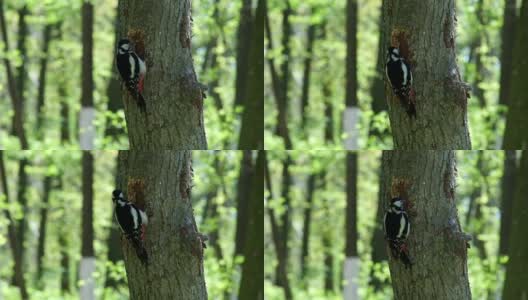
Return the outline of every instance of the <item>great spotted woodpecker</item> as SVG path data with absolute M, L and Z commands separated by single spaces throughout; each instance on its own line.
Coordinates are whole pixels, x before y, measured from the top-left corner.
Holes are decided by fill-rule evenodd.
M 146 66 L 144 62 L 133 50 L 131 42 L 127 39 L 121 39 L 118 43 L 116 58 L 116 65 L 120 75 L 125 85 L 131 96 L 135 98 L 140 108 L 144 111 L 146 108 L 146 103 L 142 95 L 144 78 L 146 73 Z
M 392 255 L 395 260 L 400 259 L 406 267 L 411 267 L 412 263 L 409 257 L 406 241 L 410 231 L 410 224 L 409 219 L 404 207 L 404 200 L 399 197 L 391 198 L 391 203 L 388 210 L 386 212 L 384 218 L 384 225 L 385 237 L 389 245 Z
M 409 117 L 416 116 L 415 108 L 411 98 L 413 77 L 410 66 L 400 55 L 399 49 L 395 47 L 389 47 L 388 50 L 386 66 L 386 74 L 394 94 L 400 99 L 400 101 L 405 108 Z
M 121 190 L 114 190 L 112 194 L 112 199 L 115 206 L 114 215 L 123 233 L 135 250 L 138 257 L 142 262 L 143 264 L 147 264 L 148 260 L 148 255 L 143 244 L 146 226 L 148 223 L 148 218 L 145 212 L 126 200 Z

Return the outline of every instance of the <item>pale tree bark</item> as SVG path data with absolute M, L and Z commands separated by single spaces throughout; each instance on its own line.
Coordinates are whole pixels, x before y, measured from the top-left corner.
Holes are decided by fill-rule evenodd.
M 123 175 L 118 187 L 125 191 L 129 200 L 145 210 L 150 219 L 146 232 L 145 245 L 149 258 L 147 265 L 142 265 L 133 249 L 123 237 L 122 244 L 131 299 L 171 299 L 194 300 L 207 299 L 203 265 L 203 237 L 198 231 L 194 218 L 191 203 L 192 172 L 190 151 L 157 151 L 153 152 L 119 151 L 118 173 Z
M 522 3 L 521 13 L 517 20 L 513 54 L 513 74 L 510 89 L 510 97 L 508 105 L 508 110 L 505 130 L 504 135 L 504 140 L 503 149 L 508 150 L 528 149 L 528 136 L 526 133 L 528 130 L 528 118 L 526 118 L 528 111 L 528 86 L 525 79 L 528 78 L 528 60 L 525 58 L 528 51 L 528 0 L 524 0 Z
M 461 79 L 456 63 L 455 36 L 456 17 L 455 12 L 455 1 L 413 0 L 408 1 L 398 0 L 385 0 L 382 9 L 384 23 L 384 53 L 389 45 L 400 47 L 400 54 L 410 63 L 413 74 L 413 89 L 415 94 L 412 98 L 416 109 L 416 118 L 409 117 L 402 105 L 387 84 L 386 95 L 389 108 L 389 114 L 395 149 L 470 149 L 471 145 L 467 121 L 467 109 L 468 87 Z
M 386 207 L 391 197 L 399 196 L 407 200 L 411 229 L 407 244 L 411 258 L 414 263 L 411 270 L 405 268 L 401 262 L 390 258 L 389 263 L 395 299 L 471 299 L 471 294 L 469 286 L 467 266 L 467 243 L 470 237 L 463 233 L 458 220 L 455 197 L 456 176 L 455 151 L 384 151 L 382 155 L 382 167 L 388 174 L 382 177 L 381 189 L 380 193 L 384 198 Z
M 528 286 L 526 283 L 528 279 L 528 272 L 525 271 L 528 264 L 528 239 L 526 239 L 526 229 L 528 225 L 528 184 L 517 184 L 513 207 L 512 220 L 508 252 L 509 256 L 502 298 L 505 299 L 526 299 L 528 296 Z M 524 150 L 522 153 L 521 164 L 517 176 L 517 182 L 528 182 L 528 151 Z
M 123 89 L 123 97 L 130 144 L 130 149 L 206 149 L 207 145 L 204 127 L 203 114 L 203 86 L 198 82 L 194 69 L 191 54 L 191 28 L 192 24 L 190 0 L 171 1 L 167 0 L 120 0 L 118 6 L 118 35 L 121 39 L 127 37 L 135 43 L 135 49 L 139 56 L 145 59 L 147 70 L 145 82 L 144 95 L 146 102 L 146 113 L 141 112 L 133 98 Z

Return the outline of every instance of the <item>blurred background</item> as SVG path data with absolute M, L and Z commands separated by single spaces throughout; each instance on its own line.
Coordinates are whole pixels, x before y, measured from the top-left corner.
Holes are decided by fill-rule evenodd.
M 0 273 L 0 299 L 20 299 L 19 288 L 14 285 L 14 261 L 8 233 L 9 220 L 5 214 L 9 213 L 13 222 L 22 260 L 22 270 L 28 292 L 31 299 L 79 299 L 79 263 L 81 258 L 82 180 L 82 151 L 1 151 L 2 163 L 5 168 L 7 179 L 8 203 L 4 187 L 0 186 Z M 247 222 L 247 213 L 237 213 L 239 205 L 248 201 L 244 196 L 252 186 L 248 181 L 254 172 L 256 151 L 192 151 L 194 175 L 192 197 L 195 218 L 200 232 L 208 236 L 204 259 L 205 277 L 209 299 L 237 299 L 241 272 L 243 242 L 237 232 L 237 223 L 242 230 Z M 94 151 L 93 188 L 93 224 L 94 232 L 93 243 L 96 257 L 95 290 L 96 299 L 129 299 L 127 281 L 122 255 L 120 231 L 114 219 L 111 192 L 115 187 L 116 177 L 117 151 Z
M 7 52 L 5 45 L 0 47 L 0 55 L 9 61 L 16 84 L 16 88 L 20 98 L 17 107 L 25 118 L 23 126 L 31 149 L 79 148 L 77 140 L 81 97 L 81 57 L 82 53 L 81 0 L 6 0 L 0 1 L 5 22 L 9 47 Z M 240 83 L 236 82 L 238 55 L 246 55 L 247 47 L 237 51 L 238 38 L 244 45 L 251 28 L 244 24 L 242 32 L 238 33 L 242 6 L 252 9 L 252 1 L 204 0 L 194 0 L 192 4 L 193 29 L 192 48 L 195 68 L 199 81 L 208 87 L 204 108 L 204 119 L 209 149 L 233 149 L 237 147 L 244 98 L 240 95 Z M 96 111 L 96 126 L 95 149 L 127 149 L 128 145 L 120 85 L 117 79 L 113 58 L 115 53 L 117 0 L 94 0 L 94 18 L 93 53 L 94 99 Z M 2 114 L 0 121 L 0 149 L 19 149 L 15 128 L 14 109 L 8 89 L 5 63 L 0 65 L 0 100 L 0 110 Z
M 299 1 L 268 0 L 269 32 L 266 32 L 265 51 L 266 62 L 265 73 L 265 131 L 266 149 L 343 149 L 344 134 L 342 121 L 345 104 L 346 82 L 346 1 L 321 0 Z M 456 50 L 461 78 L 472 87 L 471 97 L 468 101 L 468 119 L 473 149 L 502 149 L 510 78 L 515 25 L 521 1 L 509 0 L 455 0 L 457 25 Z M 359 149 L 393 149 L 393 145 L 385 95 L 385 74 L 384 69 L 387 45 L 380 44 L 381 12 L 382 0 L 357 1 L 357 49 L 355 53 L 357 61 L 358 106 L 361 111 L 359 126 Z M 282 115 L 286 115 L 289 133 L 287 138 L 281 136 L 279 120 Z M 278 73 L 276 86 L 273 82 L 271 64 Z M 286 93 L 286 100 L 275 98 Z M 279 84 L 285 91 L 277 92 Z M 287 145 L 289 139 L 292 145 Z
M 356 242 L 360 265 L 358 278 L 360 299 L 393 299 L 382 221 L 388 199 L 380 199 L 378 195 L 381 151 L 348 152 L 344 151 L 268 151 L 269 184 L 266 185 L 265 202 L 267 212 L 265 219 L 265 289 L 266 299 L 286 299 L 287 289 L 294 299 L 343 299 L 343 263 L 345 259 L 345 242 L 352 237 L 346 235 L 345 220 L 347 202 L 346 191 L 352 184 L 357 186 L 357 201 L 351 205 L 357 206 L 357 229 Z M 469 280 L 473 299 L 501 299 L 505 276 L 505 269 L 508 259 L 508 242 L 512 221 L 512 205 L 516 186 L 528 182 L 517 170 L 521 155 L 520 151 L 456 151 L 458 176 L 455 198 L 462 230 L 473 237 L 468 254 Z M 355 178 L 346 173 L 347 156 L 357 155 L 358 167 L 354 172 Z M 518 192 L 518 201 L 525 201 L 526 196 Z M 522 235 L 515 239 L 526 239 Z

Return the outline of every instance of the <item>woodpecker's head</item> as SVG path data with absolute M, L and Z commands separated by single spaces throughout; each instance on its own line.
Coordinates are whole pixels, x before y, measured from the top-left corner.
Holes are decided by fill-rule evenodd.
M 404 200 L 398 197 L 396 197 L 391 199 L 390 210 L 396 213 L 402 212 L 404 209 Z
M 127 39 L 121 39 L 118 43 L 118 53 L 120 54 L 124 54 L 129 52 L 132 51 L 132 46 L 131 42 Z
M 117 189 L 112 192 L 112 199 L 114 203 L 119 200 L 124 200 L 124 196 L 121 190 Z
M 388 49 L 387 62 L 391 61 L 389 60 L 396 61 L 400 59 L 400 56 L 399 49 L 395 47 L 389 47 Z

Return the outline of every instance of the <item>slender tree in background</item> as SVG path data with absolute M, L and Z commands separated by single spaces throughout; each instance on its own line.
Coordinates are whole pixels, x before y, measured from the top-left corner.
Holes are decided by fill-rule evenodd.
M 93 224 L 93 205 L 94 159 L 92 153 L 89 151 L 83 151 L 82 156 L 82 194 L 83 198 L 82 213 L 82 234 L 81 261 L 79 271 L 79 277 L 82 282 L 80 289 L 80 296 L 82 300 L 90 300 L 95 299 L 95 281 L 94 277 L 95 267 L 95 256 L 93 243 L 94 239 Z
M 313 201 L 315 189 L 315 184 L 317 176 L 314 172 L 308 176 L 307 182 L 306 197 L 306 201 L 303 214 L 303 220 L 302 243 L 301 249 L 300 264 L 301 270 L 300 275 L 301 279 L 304 279 L 307 273 L 308 266 L 307 263 L 307 259 L 309 255 L 309 251 L 310 231 L 312 216 Z
M 26 286 L 26 282 L 24 277 L 22 257 L 20 250 L 16 232 L 15 223 L 8 209 L 3 209 L 5 217 L 8 221 L 8 238 L 14 263 L 13 277 L 15 280 L 16 284 L 19 288 L 21 299 L 25 300 L 29 299 L 29 295 Z M 0 176 L 1 181 L 2 193 L 5 197 L 5 202 L 9 204 L 10 202 L 9 198 L 9 194 L 7 182 L 7 175 L 5 169 L 4 155 L 4 151 L 0 151 Z
M 252 35 L 254 39 L 254 32 L 252 32 L 252 28 L 254 28 L 254 21 L 252 15 L 252 0 L 241 0 L 242 4 L 240 10 L 240 18 L 237 31 L 237 43 L 236 66 L 235 97 L 234 105 L 243 105 L 246 100 L 248 90 L 247 87 L 247 79 L 248 69 L 253 62 L 249 59 L 250 48 L 252 47 L 251 43 L 254 42 Z M 263 42 L 263 38 L 258 41 L 259 45 Z M 261 54 L 259 60 L 262 60 L 262 51 Z M 262 17 L 259 22 L 262 23 Z M 261 28 L 261 32 L 263 32 L 263 28 Z
M 118 6 L 118 37 L 123 38 L 128 37 L 135 43 L 136 51 L 140 57 L 144 58 L 147 66 L 144 94 L 147 106 L 146 113 L 140 111 L 135 100 L 123 89 L 123 98 L 130 145 L 130 149 L 206 149 L 207 145 L 204 127 L 203 114 L 203 86 L 198 82 L 194 69 L 191 53 L 191 28 L 192 24 L 191 9 L 191 1 L 187 0 L 172 1 L 168 0 L 121 0 Z M 147 12 L 150 17 L 145 19 Z
M 503 149 L 507 150 L 524 149 L 528 149 L 528 117 L 528 86 L 525 79 L 528 78 L 528 60 L 525 58 L 528 51 L 528 0 L 523 0 L 520 15 L 517 21 L 513 54 L 513 66 L 510 93 L 510 101 L 508 104 L 508 110 L 504 135 L 504 140 Z
M 382 16 L 385 21 L 384 32 L 386 44 L 385 49 L 390 45 L 400 47 L 400 54 L 410 63 L 413 74 L 413 89 L 415 93 L 416 118 L 410 118 L 391 89 L 386 88 L 387 101 L 389 105 L 389 114 L 395 149 L 470 149 L 471 145 L 467 121 L 467 106 L 468 88 L 461 79 L 456 62 L 455 39 L 456 24 L 455 9 L 455 1 L 413 0 L 409 1 L 395 0 L 385 0 L 382 7 Z
M 143 265 L 138 259 L 133 248 L 123 239 L 123 250 L 130 294 L 130 299 L 172 299 L 195 300 L 207 299 L 203 265 L 203 237 L 198 231 L 194 218 L 191 203 L 192 172 L 190 151 L 152 151 L 148 152 L 120 151 L 119 156 L 118 172 L 123 174 L 119 187 L 126 191 L 128 199 L 140 207 L 145 209 L 149 219 L 145 240 L 145 245 L 149 258 L 147 265 Z
M 503 16 L 503 26 L 501 32 L 501 50 L 500 63 L 501 67 L 500 78 L 500 85 L 499 104 L 505 105 L 509 105 L 511 80 L 512 71 L 513 53 L 515 32 L 516 18 L 516 0 L 505 0 Z
M 82 50 L 82 85 L 81 108 L 79 119 L 79 130 L 80 148 L 83 150 L 93 150 L 95 141 L 95 111 L 93 97 L 94 84 L 93 75 L 93 28 L 94 24 L 93 17 L 93 4 L 87 1 L 84 1 L 82 7 L 82 41 L 83 45 Z
M 259 0 L 257 6 L 254 19 L 251 23 L 252 27 L 251 39 L 249 45 L 249 61 L 245 62 L 248 63 L 246 79 L 241 79 L 244 88 L 247 89 L 245 93 L 244 107 L 238 149 L 263 149 L 264 145 L 264 117 L 263 113 L 264 109 L 264 59 L 262 53 L 264 45 L 264 18 L 265 0 Z M 237 64 L 237 102 L 238 100 L 239 79 L 238 71 L 243 71 L 244 68 L 238 68 L 238 61 Z M 243 17 L 243 15 L 241 18 L 241 26 Z M 252 2 L 246 0 L 243 2 Z
M 41 280 L 43 273 L 43 258 L 45 254 L 46 235 L 47 231 L 46 230 L 47 226 L 48 214 L 49 199 L 52 188 L 52 176 L 46 175 L 43 182 L 42 206 L 40 209 L 40 214 L 39 233 L 37 251 L 37 283 Z
M 22 113 L 24 113 L 25 99 L 25 94 L 26 90 L 25 85 L 27 77 L 28 79 L 27 65 L 28 61 L 27 48 L 26 42 L 28 35 L 29 31 L 28 24 L 25 18 L 31 14 L 26 3 L 18 10 L 18 24 L 17 45 L 17 49 L 21 59 L 20 63 L 16 69 L 17 73 L 16 81 L 20 104 L 20 109 Z M 16 124 L 16 120 L 13 116 L 12 123 L 12 132 L 17 136 Z
M 357 219 L 357 186 L 358 158 L 357 153 L 347 152 L 346 157 L 346 196 L 347 200 L 345 221 L 346 225 L 345 236 L 346 234 L 345 260 L 343 268 L 343 277 L 345 281 L 343 289 L 343 299 L 359 299 L 359 279 L 360 263 L 357 245 L 358 240 Z
M 510 258 L 506 269 L 506 274 L 502 298 L 505 299 L 522 299 L 527 297 L 528 293 L 528 286 L 526 283 L 528 280 L 528 272 L 526 272 L 526 267 L 528 263 L 528 239 L 526 239 L 526 228 L 528 228 L 528 184 L 517 184 L 514 200 L 513 207 L 512 219 L 508 253 Z M 519 183 L 524 182 L 528 182 L 528 151 L 524 150 L 522 153 L 521 164 L 518 172 L 516 181 Z
M 242 276 L 240 286 L 238 299 L 251 299 L 260 300 L 264 299 L 264 239 L 263 235 L 264 231 L 263 221 L 264 215 L 264 209 L 262 199 L 264 192 L 264 151 L 260 150 L 258 153 L 255 165 L 255 173 L 252 179 L 251 186 L 251 193 L 247 200 L 249 208 L 248 211 L 248 222 L 246 226 L 246 237 L 251 237 L 251 239 L 245 238 L 244 257 L 244 262 L 242 266 Z
M 506 150 L 504 154 L 503 172 L 503 176 L 501 179 L 501 199 L 500 212 L 501 214 L 499 252 L 500 255 L 508 255 L 509 235 L 511 231 L 511 224 L 513 209 L 513 204 L 516 187 L 516 150 Z
M 251 184 L 253 181 L 254 172 L 255 172 L 252 160 L 252 154 L 250 150 L 243 151 L 238 180 L 237 185 L 237 195 L 236 199 L 237 203 L 237 220 L 235 238 L 235 255 L 243 255 L 243 251 L 246 243 L 246 229 L 249 218 L 248 211 L 251 205 L 247 199 L 249 198 L 251 190 Z
M 395 299 L 471 299 L 471 294 L 469 286 L 467 264 L 467 244 L 469 237 L 462 232 L 458 219 L 455 196 L 455 178 L 456 174 L 455 155 L 454 151 L 384 151 L 382 155 L 382 168 L 389 173 L 384 175 L 380 193 L 388 203 L 391 197 L 399 196 L 407 200 L 407 209 L 410 215 L 411 231 L 407 243 L 410 255 L 413 260 L 412 270 L 406 269 L 399 260 L 390 259 L 389 263 Z
M 43 119 L 44 121 L 44 113 L 43 109 L 45 104 L 45 97 L 46 79 L 49 54 L 49 46 L 52 39 L 52 31 L 55 26 L 51 24 L 45 24 L 43 31 L 43 38 L 42 53 L 43 57 L 40 58 L 39 82 L 38 86 L 37 101 L 37 105 L 36 109 L 37 115 L 36 130 L 42 131 Z M 42 137 L 42 132 L 38 134 Z
M 357 0 L 347 0 L 346 11 L 347 9 L 346 36 L 347 51 L 346 60 L 346 99 L 345 103 L 346 107 L 344 112 L 343 123 L 343 128 L 344 132 L 347 136 L 344 142 L 344 149 L 355 150 L 359 149 L 358 141 L 359 137 L 359 130 L 360 110 L 358 106 L 357 93 L 358 86 L 357 81 L 357 25 L 358 21 L 357 16 L 358 7 Z
M 7 81 L 8 89 L 12 104 L 14 112 L 13 119 L 13 126 L 20 143 L 20 147 L 23 149 L 29 149 L 29 146 L 24 127 L 24 120 L 23 107 L 21 97 L 17 87 L 15 75 L 13 73 L 12 69 L 11 64 L 7 56 L 4 56 L 3 59 L 7 75 Z M 4 8 L 4 1 L 0 0 L 0 24 L 3 40 L 4 48 L 4 52 L 10 52 L 9 43 L 9 37 L 7 36 L 7 32 Z
M 290 205 L 289 186 L 291 182 L 291 178 L 288 170 L 289 164 L 283 164 L 282 181 L 282 191 L 281 195 L 285 200 L 284 206 L 286 210 L 281 217 L 281 221 L 280 225 L 273 209 L 269 207 L 270 200 L 275 202 L 268 162 L 266 158 L 266 154 L 264 154 L 265 166 L 265 178 L 266 188 L 268 191 L 268 207 L 267 211 L 269 216 L 271 227 L 273 242 L 278 263 L 275 269 L 275 281 L 276 285 L 282 287 L 284 294 L 284 298 L 287 300 L 293 299 L 293 295 L 288 276 L 288 257 L 289 253 L 288 244 L 288 238 L 290 227 L 290 220 L 289 216 L 290 212 Z M 288 155 L 287 159 L 290 159 Z

